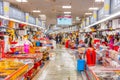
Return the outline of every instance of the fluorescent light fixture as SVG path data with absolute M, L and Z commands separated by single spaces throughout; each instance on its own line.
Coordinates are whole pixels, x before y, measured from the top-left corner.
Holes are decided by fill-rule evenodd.
M 72 8 L 72 6 L 62 6 L 63 9 L 68 9 Z
M 91 11 L 100 9 L 97 7 L 92 7 L 88 9 Z
M 71 14 L 71 12 L 64 12 L 64 14 Z
M 41 14 L 38 16 L 42 17 L 46 17 L 46 15 L 45 14 Z
M 28 0 L 15 0 L 18 2 L 28 2 Z
M 40 13 L 42 11 L 38 10 L 33 10 L 32 12 L 36 13 Z
M 104 0 L 95 0 L 95 2 L 104 2 Z
M 40 16 L 41 20 L 46 20 L 46 16 L 47 15 L 43 14 L 38 15 Z
M 72 16 L 70 15 L 63 15 L 66 16 Z
M 85 15 L 92 15 L 92 13 L 85 13 Z

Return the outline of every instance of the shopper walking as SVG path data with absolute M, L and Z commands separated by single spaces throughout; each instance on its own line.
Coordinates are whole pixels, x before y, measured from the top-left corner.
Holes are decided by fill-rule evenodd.
M 59 44 L 61 44 L 62 40 L 62 36 L 60 34 L 58 38 L 59 38 Z
M 59 39 L 58 35 L 56 35 L 55 40 L 56 40 L 56 44 L 60 43 L 59 42 L 59 41 L 58 37 Z
M 76 42 L 75 40 L 76 46 L 77 48 L 79 44 L 79 36 L 77 34 L 76 38 Z
M 87 45 L 88 41 L 88 35 L 85 35 L 84 43 Z
M 89 35 L 88 38 L 88 44 L 87 42 L 88 47 L 92 47 L 92 36 Z

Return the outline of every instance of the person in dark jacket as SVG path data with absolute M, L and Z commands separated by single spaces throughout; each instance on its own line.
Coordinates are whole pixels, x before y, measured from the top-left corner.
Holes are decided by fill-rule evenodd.
M 84 41 L 85 44 L 89 43 L 88 42 L 88 36 L 86 34 Z
M 59 40 L 59 44 L 61 44 L 62 40 L 62 36 L 60 34 L 58 37 Z
M 59 38 L 57 34 L 55 38 L 57 45 L 59 42 Z
M 89 34 L 88 41 L 88 47 L 92 47 L 92 38 Z
M 75 40 L 76 46 L 77 48 L 79 44 L 79 36 L 77 34 L 76 38 L 76 42 Z

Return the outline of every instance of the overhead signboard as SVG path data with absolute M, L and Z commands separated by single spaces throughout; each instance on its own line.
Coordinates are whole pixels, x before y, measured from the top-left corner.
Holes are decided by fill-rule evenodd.
M 110 14 L 110 0 L 104 0 L 104 15 L 106 15 L 106 16 Z
M 42 28 L 43 27 L 47 26 L 45 25 L 45 21 L 42 21 L 41 24 Z
M 38 18 L 36 18 L 36 25 L 41 26 L 42 24 L 41 25 L 41 20 Z
M 36 24 L 36 20 L 33 16 L 29 15 L 28 23 L 29 22 L 31 24 Z
M 9 16 L 11 18 L 16 19 L 21 21 L 25 21 L 25 13 L 18 9 L 11 6 L 10 5 Z
M 0 15 L 3 15 L 4 11 L 3 13 L 3 2 L 0 2 Z
M 41 20 L 38 19 L 38 26 L 41 26 L 42 25 Z
M 25 22 L 28 22 L 29 18 L 29 13 L 25 13 Z
M 4 15 L 5 17 L 9 17 L 9 11 L 10 3 L 8 2 L 3 2 L 3 9 Z
M 117 12 L 120 11 L 120 0 L 111 0 L 111 12 L 112 14 Z
M 60 25 L 72 25 L 72 17 L 70 16 L 58 16 L 57 19 L 57 24 Z
M 99 10 L 98 11 L 98 20 L 100 20 L 104 18 L 104 7 Z
M 85 18 L 82 18 L 82 26 L 80 27 L 84 28 L 85 26 Z
M 82 22 L 80 26 L 82 29 L 83 27 Z
M 86 25 L 87 27 L 90 23 L 90 17 L 87 17 L 86 20 Z
M 93 24 L 94 22 L 94 17 L 92 15 L 90 18 L 90 24 Z
M 85 18 L 85 26 L 87 26 L 87 18 Z
M 97 10 L 95 11 L 93 11 L 93 15 L 94 21 L 95 23 L 98 19 L 98 14 Z
M 83 22 L 83 27 L 85 27 L 85 19 Z
M 38 18 L 36 18 L 36 25 L 38 25 Z

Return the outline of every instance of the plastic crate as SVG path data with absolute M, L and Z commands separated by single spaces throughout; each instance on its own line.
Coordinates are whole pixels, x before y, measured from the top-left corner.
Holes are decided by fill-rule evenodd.
M 84 71 L 85 69 L 85 60 L 83 60 L 79 59 L 78 61 L 77 59 L 77 70 L 80 71 Z

